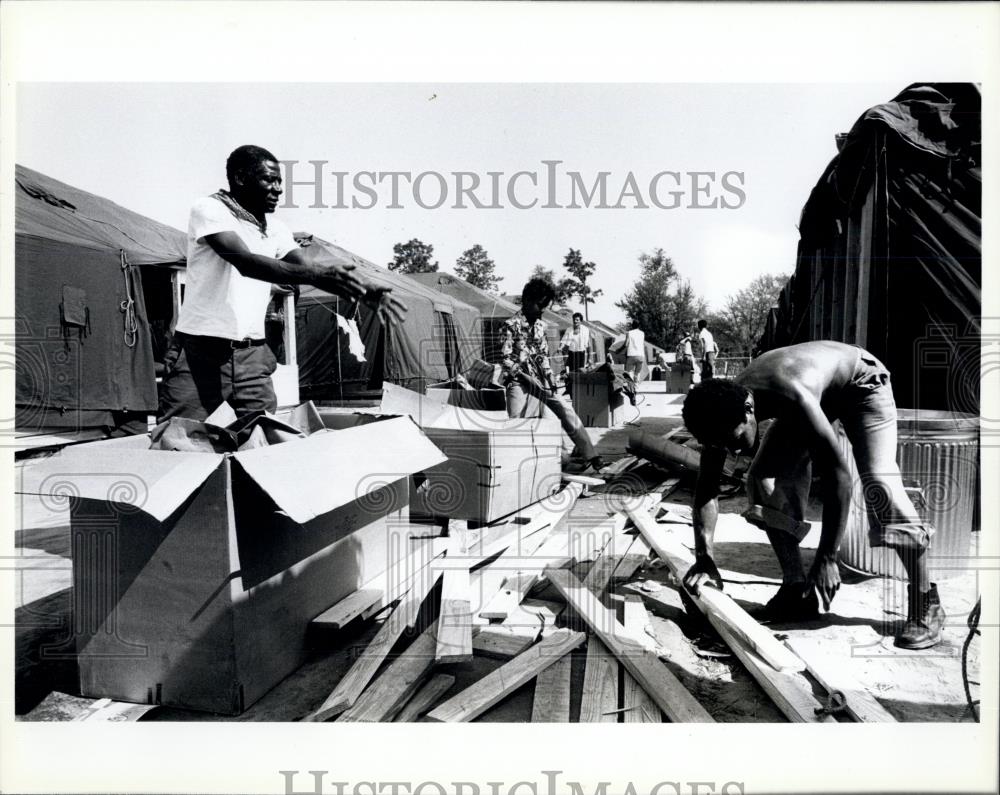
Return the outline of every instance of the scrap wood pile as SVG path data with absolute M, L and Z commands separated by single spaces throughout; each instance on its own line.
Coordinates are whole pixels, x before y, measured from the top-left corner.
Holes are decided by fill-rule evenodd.
M 670 651 L 659 647 L 647 630 L 650 617 L 640 596 L 615 593 L 654 554 L 678 583 L 694 559 L 672 527 L 690 525 L 690 507 L 662 502 L 663 493 L 629 496 L 610 506 L 610 514 L 581 528 L 569 515 L 582 492 L 602 481 L 568 476 L 569 484 L 551 498 L 522 511 L 515 520 L 474 529 L 452 522 L 447 536 L 434 540 L 432 559 L 415 564 L 393 594 L 387 582 L 357 591 L 317 618 L 315 624 L 336 628 L 371 616 L 392 607 L 374 637 L 328 696 L 303 720 L 471 722 L 533 680 L 532 722 L 567 722 L 571 720 L 571 652 L 585 645 L 585 668 L 577 720 L 585 722 L 712 722 L 712 704 L 701 704 L 670 669 Z M 783 642 L 722 591 L 705 587 L 698 594 L 684 593 L 688 608 L 701 614 L 777 707 L 791 722 L 894 721 L 868 692 L 830 667 L 816 650 Z M 456 667 L 482 656 L 500 660 L 499 666 L 472 683 L 456 688 Z M 575 563 L 594 560 L 582 580 L 574 571 Z M 403 636 L 415 634 L 423 615 L 424 629 L 410 642 Z M 669 492 L 679 481 L 671 479 L 662 491 Z M 620 464 L 635 464 L 631 455 Z

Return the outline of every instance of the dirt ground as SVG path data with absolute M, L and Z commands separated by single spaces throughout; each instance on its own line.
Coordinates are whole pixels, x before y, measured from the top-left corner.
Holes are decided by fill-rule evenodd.
M 948 618 L 943 644 L 922 652 L 903 652 L 892 645 L 905 617 L 905 582 L 844 571 L 844 583 L 830 611 L 812 623 L 772 628 L 807 645 L 870 692 L 899 721 L 974 721 L 967 703 L 962 671 L 962 647 L 970 631 L 965 621 L 979 594 L 976 572 L 939 572 L 938 586 Z M 79 697 L 70 634 L 71 543 L 63 507 L 26 499 L 21 505 L 17 534 L 18 575 L 16 716 L 22 721 L 63 721 L 77 719 L 95 700 Z M 640 594 L 649 612 L 649 633 L 654 637 L 663 661 L 718 722 L 783 722 L 786 718 L 705 623 L 687 612 L 670 574 L 653 557 L 617 592 Z M 157 706 L 142 717 L 143 721 L 296 721 L 320 704 L 375 634 L 378 624 L 357 622 L 342 631 L 312 635 L 309 661 L 236 719 Z M 742 495 L 722 499 L 716 541 L 717 560 L 729 594 L 750 612 L 767 601 L 780 583 L 780 572 L 765 536 L 738 516 L 746 505 Z M 663 395 L 656 384 L 646 384 L 635 425 L 613 429 L 591 429 L 599 451 L 610 460 L 623 456 L 629 433 L 636 428 L 662 433 L 680 425 L 678 396 Z M 622 491 L 655 488 L 673 474 L 645 464 L 576 503 L 567 531 L 608 515 L 617 505 Z M 514 722 L 530 720 L 534 683 L 530 682 L 479 717 L 482 722 Z M 478 656 L 471 662 L 446 667 L 457 679 L 449 694 L 456 693 L 502 663 Z M 578 717 L 583 681 L 585 646 L 573 651 L 571 719 Z M 968 671 L 973 697 L 978 695 L 981 641 L 977 637 L 969 647 Z M 693 474 L 686 473 L 666 500 L 681 505 L 691 505 Z M 820 505 L 809 515 L 814 527 L 803 543 L 803 555 L 809 564 L 820 533 Z M 682 522 L 660 524 L 691 544 L 691 527 Z M 584 577 L 596 553 L 579 559 L 575 573 Z M 428 615 L 434 613 L 434 593 L 424 608 Z M 553 597 L 544 588 L 532 597 Z M 412 640 L 412 636 L 401 639 L 398 651 Z

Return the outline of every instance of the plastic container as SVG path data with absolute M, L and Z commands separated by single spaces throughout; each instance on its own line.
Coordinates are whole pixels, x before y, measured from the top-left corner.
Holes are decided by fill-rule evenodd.
M 897 424 L 897 459 L 904 481 L 922 518 L 933 524 L 936 530 L 928 554 L 928 563 L 932 581 L 962 574 L 967 570 L 972 547 L 972 532 L 978 531 L 979 469 L 979 418 L 975 415 L 949 412 L 899 409 Z M 868 541 L 868 522 L 851 446 L 842 428 L 837 424 L 838 438 L 848 463 L 854 486 L 846 530 L 839 554 L 840 562 L 848 568 L 860 573 L 905 579 L 905 573 L 895 552 L 885 547 L 870 548 Z

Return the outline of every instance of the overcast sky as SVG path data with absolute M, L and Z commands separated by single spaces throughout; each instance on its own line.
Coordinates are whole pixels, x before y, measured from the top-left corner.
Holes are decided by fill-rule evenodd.
M 570 246 L 598 265 L 593 284 L 604 291 L 590 315 L 614 324 L 624 318 L 614 304 L 638 277 L 637 255 L 661 246 L 714 309 L 761 272 L 792 272 L 798 236 L 796 226 L 803 203 L 835 151 L 834 135 L 848 130 L 866 108 L 892 98 L 904 84 L 729 85 L 383 84 L 22 84 L 18 87 L 17 162 L 184 230 L 191 201 L 224 186 L 224 160 L 232 149 L 247 142 L 262 145 L 284 160 L 300 161 L 295 178 L 311 179 L 310 160 L 326 160 L 321 209 L 308 209 L 315 196 L 310 187 L 295 189 L 297 208 L 277 211 L 293 230 L 309 230 L 383 266 L 391 259 L 393 244 L 415 237 L 433 245 L 442 270 L 451 270 L 462 251 L 479 242 L 496 261 L 505 292 L 516 292 L 535 264 L 558 269 Z M 448 179 L 449 201 L 439 209 L 421 209 L 408 183 L 400 181 L 400 209 L 392 209 L 389 182 L 377 186 L 378 200 L 372 209 L 338 209 L 334 171 L 346 172 L 345 199 L 370 203 L 368 196 L 350 187 L 357 172 L 439 172 Z M 545 160 L 559 160 L 558 202 L 570 203 L 568 171 L 578 171 L 587 185 L 607 171 L 608 204 L 614 204 L 631 171 L 647 208 L 637 210 L 635 198 L 626 198 L 624 209 L 545 208 Z M 489 171 L 501 171 L 501 209 L 455 209 L 454 171 L 474 172 L 484 181 L 476 195 L 490 203 Z M 676 209 L 658 209 L 649 198 L 649 180 L 662 170 L 682 173 L 683 205 Z M 518 170 L 538 173 L 538 189 L 521 177 L 514 194 L 521 203 L 539 199 L 534 209 L 516 210 L 506 195 L 507 180 Z M 688 172 L 716 172 L 709 191 L 693 198 Z M 745 201 L 720 186 L 724 172 L 741 172 Z M 421 182 L 420 199 L 433 205 L 440 191 L 435 177 Z M 691 202 L 710 203 L 713 198 L 740 205 L 737 209 L 691 209 Z M 658 199 L 669 206 L 672 176 L 659 183 Z

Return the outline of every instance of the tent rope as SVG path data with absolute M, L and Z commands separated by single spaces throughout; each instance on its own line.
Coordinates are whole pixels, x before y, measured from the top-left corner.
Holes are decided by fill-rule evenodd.
M 135 309 L 135 302 L 132 292 L 132 285 L 130 277 L 131 267 L 124 249 L 120 249 L 120 261 L 125 287 L 126 299 L 120 302 L 120 308 L 124 315 L 124 341 L 126 346 L 130 348 L 135 347 L 138 337 L 138 324 Z

